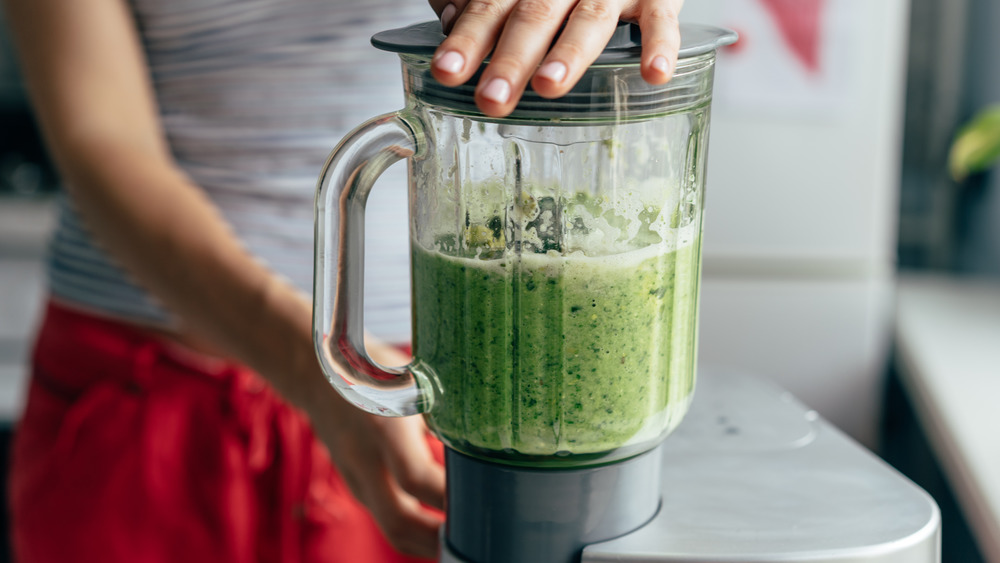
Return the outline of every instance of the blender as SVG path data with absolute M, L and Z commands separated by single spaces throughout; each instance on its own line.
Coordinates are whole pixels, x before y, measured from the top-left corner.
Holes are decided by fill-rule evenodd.
M 373 45 L 399 54 L 403 64 L 406 108 L 365 122 L 341 142 L 328 159 L 318 186 L 314 298 L 314 337 L 322 368 L 336 389 L 358 407 L 383 416 L 422 415 L 446 447 L 447 497 L 442 561 L 478 563 L 569 563 L 588 559 L 585 548 L 640 534 L 664 520 L 662 442 L 685 417 L 694 391 L 704 191 L 715 50 L 736 40 L 734 32 L 706 26 L 682 25 L 679 58 L 673 79 L 665 85 L 646 84 L 639 72 L 641 38 L 636 25 L 622 22 L 606 48 L 569 93 L 552 101 L 527 90 L 513 112 L 505 118 L 487 118 L 476 109 L 472 93 L 479 74 L 460 87 L 443 87 L 430 74 L 430 58 L 444 37 L 436 21 L 376 34 Z M 401 158 L 408 161 L 413 339 L 413 362 L 401 367 L 377 365 L 365 353 L 363 313 L 364 220 L 367 196 L 379 174 Z

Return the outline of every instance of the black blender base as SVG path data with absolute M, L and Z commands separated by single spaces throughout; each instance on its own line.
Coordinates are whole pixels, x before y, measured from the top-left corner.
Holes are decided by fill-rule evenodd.
M 580 469 L 529 469 L 489 463 L 469 457 L 448 448 L 445 456 L 448 479 L 447 488 L 447 514 L 443 562 L 482 563 L 578 563 L 584 546 L 617 537 L 641 527 L 656 515 L 660 501 L 657 485 L 660 481 L 662 453 L 659 448 L 628 460 L 600 467 Z

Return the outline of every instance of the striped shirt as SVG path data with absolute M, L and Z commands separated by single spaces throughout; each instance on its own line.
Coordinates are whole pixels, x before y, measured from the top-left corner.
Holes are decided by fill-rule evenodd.
M 317 178 L 327 155 L 343 135 L 367 118 L 401 108 L 403 98 L 398 57 L 372 48 L 368 40 L 374 32 L 434 17 L 424 0 L 130 0 L 146 54 L 166 136 L 179 166 L 212 200 L 251 253 L 304 292 L 312 294 L 313 203 Z M 171 314 L 132 280 L 92 238 L 69 196 L 62 196 L 57 230 L 50 246 L 49 273 L 51 290 L 58 298 L 115 317 L 166 328 L 174 323 Z M 392 343 L 409 340 L 409 304 L 405 166 L 397 163 L 377 184 L 368 203 L 366 294 L 366 327 Z

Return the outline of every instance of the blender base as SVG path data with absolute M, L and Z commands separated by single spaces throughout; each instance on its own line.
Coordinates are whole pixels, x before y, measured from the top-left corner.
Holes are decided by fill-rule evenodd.
M 654 519 L 637 530 L 610 541 L 586 546 L 581 563 L 715 563 L 719 562 L 850 563 L 936 563 L 940 561 L 941 518 L 937 506 L 928 494 L 773 383 L 740 372 L 700 369 L 696 393 L 689 413 L 661 448 L 663 460 L 662 481 L 654 487 L 662 497 L 662 507 Z
M 651 486 L 660 481 L 662 454 L 658 448 L 630 459 L 604 466 L 578 469 L 533 469 L 489 463 L 472 458 L 448 448 L 445 455 L 448 479 L 445 544 L 450 552 L 442 561 L 467 561 L 477 563 L 577 563 L 585 545 L 615 538 L 641 527 L 656 516 L 661 497 Z
M 772 383 L 737 372 L 701 370 L 691 410 L 672 436 L 649 455 L 659 477 L 631 477 L 633 487 L 659 508 L 651 519 L 611 540 L 588 544 L 572 561 L 587 563 L 715 563 L 719 562 L 852 563 L 940 563 L 941 518 L 935 502 L 925 492 Z M 547 528 L 529 523 L 536 515 L 530 505 L 513 500 L 504 482 L 474 471 L 472 482 L 463 477 L 466 457 L 451 453 L 449 471 L 457 468 L 459 488 L 455 488 L 456 474 L 449 474 L 449 508 L 460 508 L 450 512 L 440 563 L 568 561 L 564 559 L 511 555 L 511 549 L 544 535 Z M 600 503 L 591 497 L 569 493 L 556 513 L 590 523 L 585 510 Z M 503 528 L 506 545 L 491 543 L 469 545 L 477 536 L 464 537 L 465 531 L 492 527 Z M 504 517 L 522 522 L 516 525 L 496 520 Z

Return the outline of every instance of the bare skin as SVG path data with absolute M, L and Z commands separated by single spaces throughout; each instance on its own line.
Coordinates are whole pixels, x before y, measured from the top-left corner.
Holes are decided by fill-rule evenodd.
M 434 461 L 424 439 L 425 427 L 419 418 L 382 418 L 369 415 L 347 403 L 325 380 L 313 350 L 310 302 L 246 252 L 210 200 L 177 168 L 164 137 L 140 42 L 126 1 L 3 0 L 35 111 L 62 178 L 94 236 L 146 288 L 182 320 L 182 327 L 170 337 L 204 351 L 241 362 L 264 376 L 281 395 L 305 411 L 352 492 L 369 509 L 392 544 L 402 552 L 425 557 L 436 557 L 441 516 L 425 507 L 443 508 L 445 469 Z M 566 92 L 603 47 L 619 17 L 638 20 L 648 41 L 643 54 L 643 74 L 650 82 L 666 82 L 672 71 L 679 42 L 675 17 L 683 0 L 452 0 L 451 33 L 435 60 L 434 74 L 445 84 L 461 84 L 473 74 L 479 61 L 499 42 L 476 96 L 481 109 L 490 116 L 509 114 L 529 79 L 541 95 L 558 96 Z M 408 360 L 391 348 L 373 343 L 368 351 L 380 363 L 399 366 Z M 459 52 L 465 62 L 458 68 L 442 67 L 442 53 Z M 496 88 L 487 88 L 494 79 L 505 80 L 509 88 L 505 101 L 498 100 Z M 558 44 L 546 53 L 550 40 L 568 15 L 569 23 Z M 430 0 L 440 16 L 450 2 Z M 655 61 L 664 56 L 665 68 Z
M 676 65 L 680 41 L 678 18 L 684 0 L 430 0 L 448 36 L 436 51 L 432 64 L 432 73 L 443 85 L 456 86 L 468 81 L 491 50 L 490 61 L 475 90 L 477 107 L 488 116 L 499 117 L 511 114 L 529 81 L 534 90 L 543 97 L 556 98 L 568 92 L 604 48 L 620 20 L 637 22 L 641 28 L 643 40 L 641 71 L 645 80 L 653 85 L 669 82 Z M 552 42 L 565 21 L 565 28 L 553 46 Z

